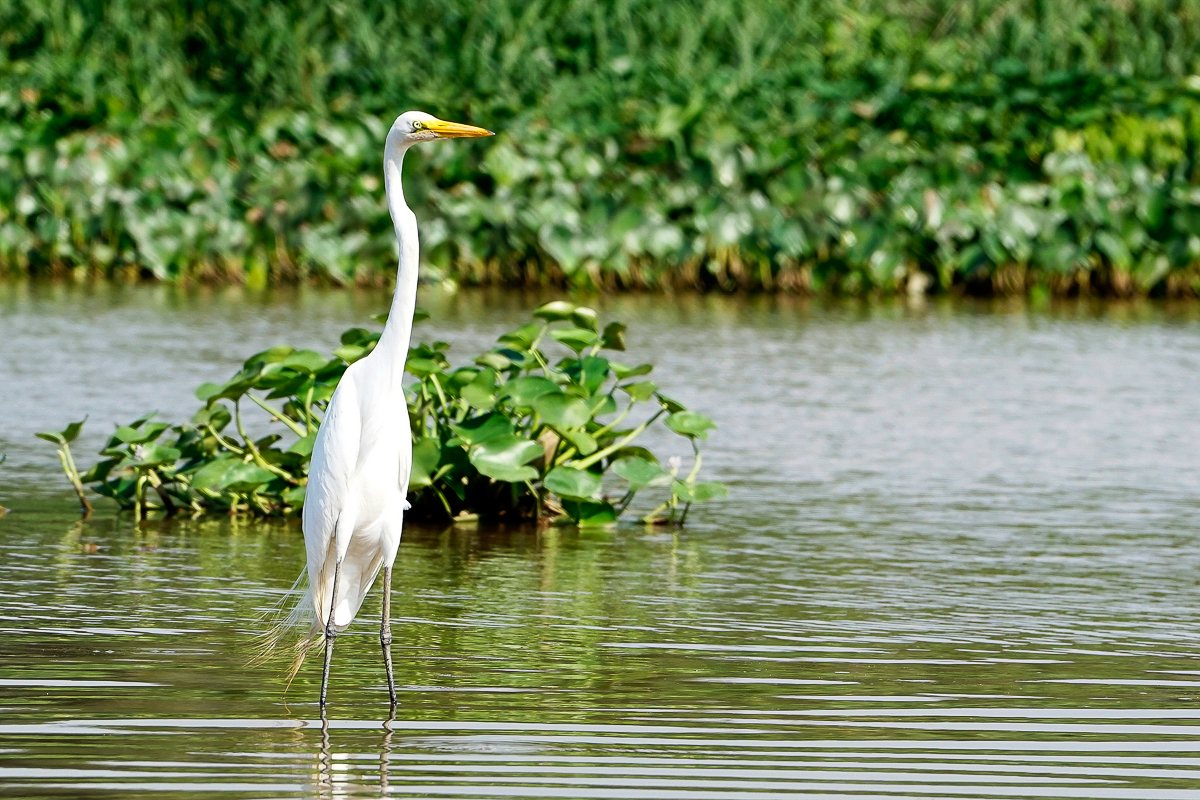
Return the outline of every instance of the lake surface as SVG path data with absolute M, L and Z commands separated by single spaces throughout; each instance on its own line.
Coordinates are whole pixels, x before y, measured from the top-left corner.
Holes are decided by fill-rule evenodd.
M 251 664 L 261 614 L 283 599 L 304 561 L 298 525 L 239 518 L 134 521 L 102 504 L 93 520 L 80 522 L 51 447 L 31 435 L 91 414 L 75 457 L 84 464 L 112 425 L 156 407 L 167 420 L 193 412 L 195 385 L 229 376 L 247 354 L 281 342 L 329 351 L 340 332 L 387 306 L 379 294 L 302 292 L 271 295 L 107 286 L 89 289 L 0 284 L 0 503 L 13 509 L 0 523 L 0 794 L 6 797 L 265 797 L 356 796 L 587 798 L 1198 798 L 1200 785 L 1200 314 L 1195 306 L 822 305 L 774 299 L 623 297 L 600 308 L 630 323 L 630 361 L 654 360 L 659 384 L 720 423 L 706 449 L 706 474 L 729 483 L 732 497 L 695 511 L 684 531 L 645 530 L 632 524 L 607 533 L 484 527 L 406 528 L 394 577 L 394 650 L 402 703 L 390 721 L 378 649 L 377 590 L 336 649 L 327 725 L 314 705 L 321 666 L 314 657 L 287 688 L 285 661 Z M 436 314 L 416 335 L 445 340 L 463 361 L 537 304 L 533 295 L 426 294 L 421 303 Z

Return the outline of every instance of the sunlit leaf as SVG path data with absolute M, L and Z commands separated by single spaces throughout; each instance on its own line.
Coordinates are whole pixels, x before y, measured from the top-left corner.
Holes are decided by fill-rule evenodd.
M 571 315 L 572 322 L 578 327 L 594 331 L 598 331 L 598 321 L 596 312 L 593 309 L 585 307 L 577 307 Z
M 286 452 L 298 454 L 306 458 L 310 458 L 315 442 L 317 431 L 314 430 L 309 432 L 303 437 L 294 442 Z
M 575 306 L 569 302 L 560 300 L 546 303 L 533 312 L 533 316 L 544 319 L 548 321 L 556 321 L 569 319 L 575 310 Z
M 442 365 L 435 360 L 423 358 L 409 358 L 405 364 L 405 371 L 419 378 L 424 378 L 433 374 L 438 374 L 442 372 Z
M 532 480 L 537 477 L 537 471 L 531 467 L 522 466 L 535 459 L 545 455 L 541 443 L 509 434 L 491 438 L 471 448 L 469 461 L 483 474 L 500 481 L 513 482 Z
M 535 323 L 529 323 L 503 335 L 498 338 L 499 342 L 509 345 L 522 350 L 527 350 L 532 344 L 543 327 Z
M 280 366 L 303 372 L 310 373 L 316 373 L 324 367 L 328 360 L 315 351 L 309 350 L 302 350 L 292 352 L 280 362 Z
M 545 488 L 561 497 L 583 499 L 590 498 L 600 490 L 601 484 L 601 477 L 593 473 L 568 466 L 558 466 L 551 470 L 545 477 L 543 481 Z
M 460 391 L 460 395 L 464 401 L 473 408 L 482 411 L 492 410 L 496 402 L 495 391 L 497 377 L 495 371 L 489 367 L 479 370 L 470 382 L 463 386 Z
M 550 336 L 561 343 L 578 353 L 586 347 L 596 344 L 599 340 L 598 335 L 593 331 L 581 328 L 574 327 L 570 328 L 555 328 L 550 331 Z
M 149 442 L 141 447 L 140 457 L 134 466 L 149 466 L 172 465 L 181 457 L 181 453 L 178 449 L 155 442 Z
M 510 398 L 518 406 L 531 406 L 534 400 L 544 394 L 557 393 L 562 393 L 562 388 L 549 379 L 539 376 L 523 376 L 506 382 L 499 391 L 499 395 Z
M 583 457 L 594 453 L 598 448 L 598 444 L 594 438 L 582 429 L 568 429 L 562 431 L 562 435 L 574 446 L 579 456 Z
M 150 423 L 139 429 L 126 426 L 119 427 L 115 430 L 113 435 L 122 442 L 129 444 L 139 444 L 154 440 L 170 427 L 165 423 Z
M 579 428 L 586 424 L 591 418 L 590 410 L 587 404 L 581 399 L 560 392 L 543 394 L 532 400 L 532 407 L 546 423 L 561 429 Z
M 658 385 L 650 381 L 644 381 L 623 385 L 619 387 L 630 395 L 633 399 L 644 402 L 650 399 L 658 389 Z
M 501 414 L 497 413 L 493 413 L 467 420 L 451 427 L 455 434 L 468 444 L 478 444 L 495 438 L 512 437 L 514 430 L 513 423 Z
M 488 367 L 497 370 L 503 370 L 509 368 L 513 364 L 512 360 L 501 354 L 493 351 L 482 354 L 475 358 L 475 363 L 481 366 Z

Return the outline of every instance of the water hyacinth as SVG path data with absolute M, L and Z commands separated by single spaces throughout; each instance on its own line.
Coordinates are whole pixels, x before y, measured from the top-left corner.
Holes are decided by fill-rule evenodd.
M 534 14 L 510 0 L 332 4 L 255 0 L 234 7 L 147 3 L 5 0 L 0 15 L 0 262 L 19 272 L 151 276 L 160 280 L 380 282 L 389 276 L 394 245 L 377 175 L 382 133 L 397 111 L 416 106 L 487 124 L 501 134 L 484 145 L 426 152 L 407 189 L 422 218 L 427 271 L 469 282 L 627 287 L 681 286 L 847 293 L 942 290 L 1194 294 L 1200 289 L 1200 164 L 1200 0 L 1146 0 L 1136 13 L 1092 3 L 867 3 L 571 1 L 544 2 Z
M 407 410 L 413 434 L 413 462 L 409 485 L 410 517 L 440 521 L 476 518 L 559 521 L 588 526 L 613 524 L 643 489 L 656 494 L 662 501 L 642 516 L 647 523 L 683 524 L 691 504 L 726 495 L 723 484 L 698 480 L 702 462 L 699 445 L 715 423 L 661 392 L 650 378 L 651 364 L 626 365 L 607 356 L 625 350 L 625 326 L 617 321 L 601 326 L 594 310 L 557 300 L 535 310 L 532 321 L 501 336 L 495 346 L 464 365 L 452 366 L 445 342 L 421 343 L 411 348 L 405 369 L 414 379 L 407 388 Z M 379 331 L 355 327 L 345 332 L 332 358 L 283 346 L 252 355 L 228 382 L 202 384 L 195 393 L 203 405 L 187 424 L 170 424 L 146 415 L 114 430 L 95 465 L 80 474 L 69 448 L 84 422 L 73 423 L 62 432 L 37 434 L 58 445 L 63 468 L 88 512 L 85 485 L 140 515 L 147 512 L 294 514 L 303 504 L 308 465 L 323 411 L 347 366 L 372 351 Z M 664 464 L 636 440 L 656 423 L 688 440 L 694 456 L 688 471 L 677 457 Z M 248 434 L 243 411 L 265 413 L 281 430 L 256 438 Z

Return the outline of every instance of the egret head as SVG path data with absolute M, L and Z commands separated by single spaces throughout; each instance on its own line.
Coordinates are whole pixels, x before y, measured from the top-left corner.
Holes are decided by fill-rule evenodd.
M 417 142 L 448 138 L 482 137 L 494 135 L 491 131 L 469 125 L 445 121 L 420 111 L 409 111 L 397 117 L 388 135 L 389 142 L 394 142 L 397 146 L 406 147 Z

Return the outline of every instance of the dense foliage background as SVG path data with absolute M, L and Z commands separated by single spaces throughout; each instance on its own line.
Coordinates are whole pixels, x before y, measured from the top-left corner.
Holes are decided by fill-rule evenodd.
M 382 136 L 396 114 L 414 107 L 499 131 L 494 141 L 427 146 L 410 163 L 408 198 L 419 214 L 429 270 L 469 281 L 594 283 L 604 287 L 655 285 L 859 292 L 961 287 L 980 292 L 1200 293 L 1200 0 L 825 0 L 307 0 L 0 0 L 0 261 L 6 269 L 266 282 L 320 276 L 337 281 L 388 280 L 395 248 L 378 176 Z

